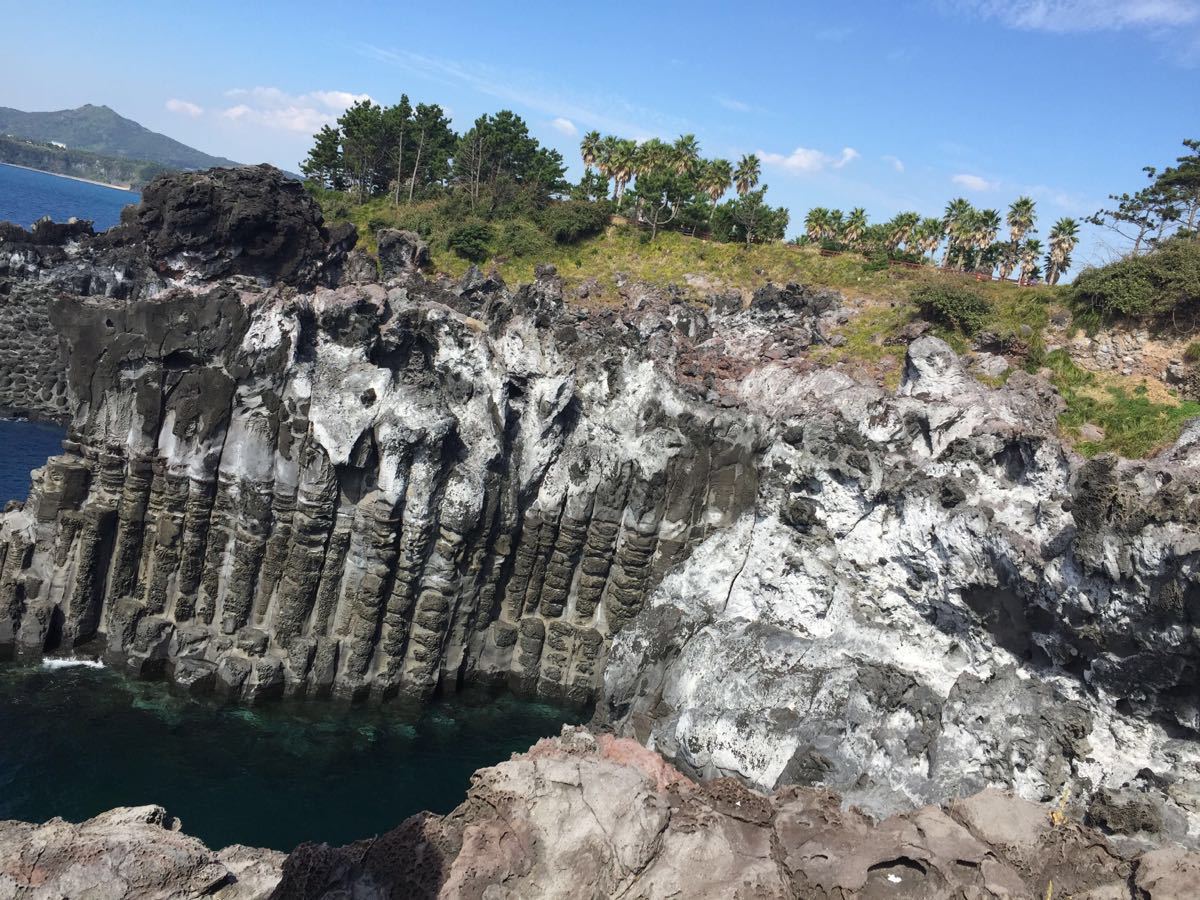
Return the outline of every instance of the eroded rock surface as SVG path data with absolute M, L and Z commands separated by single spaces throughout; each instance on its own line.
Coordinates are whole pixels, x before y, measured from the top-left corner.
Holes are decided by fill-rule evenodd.
M 0 897 L 99 898 L 215 897 L 219 900 L 361 898 L 420 900 L 600 898 L 836 898 L 997 898 L 1065 896 L 1110 900 L 1178 900 L 1189 896 L 1200 871 L 1200 855 L 1177 849 L 1124 853 L 1097 832 L 1061 816 L 1056 808 L 1028 803 L 996 789 L 878 821 L 849 808 L 832 791 L 792 786 L 764 795 L 731 778 L 696 783 L 635 741 L 566 728 L 561 737 L 542 740 L 527 752 L 476 774 L 464 803 L 444 817 L 423 813 L 382 835 L 341 848 L 305 843 L 288 855 L 238 846 L 215 853 L 174 829 L 178 827 L 160 807 L 115 810 L 77 826 L 57 820 L 41 825 L 0 822 Z
M 787 422 L 762 458 L 757 506 L 733 527 L 714 535 L 656 589 L 636 622 L 617 637 L 606 673 L 602 715 L 618 729 L 665 753 L 685 770 L 706 777 L 737 776 L 764 788 L 792 782 L 826 785 L 880 815 L 997 785 L 1010 786 L 1029 799 L 1049 801 L 1066 793 L 1081 810 L 1108 790 L 1123 813 L 1110 816 L 1101 799 L 1095 821 L 1130 836 L 1196 841 L 1200 783 L 1194 699 L 1197 646 L 1193 637 L 1200 474 L 1185 439 L 1160 460 L 1133 463 L 1103 457 L 1083 464 L 1051 436 L 1057 398 L 1019 372 L 1002 391 L 986 390 L 967 376 L 946 344 L 925 336 L 912 344 L 900 393 L 894 398 L 822 372 L 799 380 L 766 369 L 751 378 L 755 397 Z
M 158 806 L 114 809 L 77 825 L 56 818 L 41 825 L 0 820 L 0 899 L 65 900 L 72 897 L 93 900 L 174 900 L 205 897 L 217 900 L 252 900 L 270 895 L 279 880 L 284 853 L 235 845 L 215 853 L 198 840 L 180 832 L 180 823 Z
M 730 778 L 695 783 L 634 741 L 567 729 L 561 738 L 542 740 L 527 753 L 476 774 L 465 803 L 445 817 L 419 816 L 379 838 L 338 849 L 304 844 L 288 856 L 275 897 L 309 900 L 333 896 L 386 896 L 420 898 L 676 898 L 1000 898 L 1060 896 L 1103 898 L 1183 898 L 1200 870 L 1200 855 L 1175 850 L 1125 855 L 1093 830 L 1051 816 L 1052 810 L 995 790 L 877 821 L 842 805 L 835 793 L 796 786 L 763 795 Z

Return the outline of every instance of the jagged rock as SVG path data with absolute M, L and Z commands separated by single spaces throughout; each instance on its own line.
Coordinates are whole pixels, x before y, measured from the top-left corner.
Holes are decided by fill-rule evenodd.
M 383 229 L 378 232 L 377 239 L 381 272 L 384 280 L 417 273 L 429 265 L 429 251 L 427 243 L 412 231 L 391 229 Z
M 0 822 L 0 898 L 82 898 L 170 900 L 203 896 L 223 900 L 255 900 L 269 896 L 278 882 L 284 855 L 275 851 L 232 846 L 216 853 L 180 831 L 180 823 L 159 806 L 114 809 L 77 825 L 55 818 L 41 825 L 10 821 Z
M 159 176 L 147 185 L 131 225 L 155 259 L 198 271 L 201 276 L 210 279 L 239 273 L 287 283 L 310 282 L 317 273 L 317 263 L 327 252 L 328 234 L 324 229 L 319 208 L 305 191 L 302 184 L 268 165 Z

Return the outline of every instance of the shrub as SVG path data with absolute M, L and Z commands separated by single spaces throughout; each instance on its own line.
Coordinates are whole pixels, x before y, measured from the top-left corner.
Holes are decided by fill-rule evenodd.
M 531 257 L 544 254 L 548 250 L 545 236 L 530 222 L 523 220 L 516 220 L 505 223 L 502 227 L 496 242 L 497 254 L 513 257 Z
M 913 292 L 912 298 L 918 305 L 926 318 L 960 330 L 969 336 L 982 329 L 990 313 L 990 304 L 983 295 L 969 288 L 947 284 L 928 284 L 917 287 Z
M 550 205 L 542 212 L 540 218 L 541 228 L 551 239 L 560 244 L 573 244 L 584 238 L 598 234 L 602 231 L 608 222 L 610 211 L 608 203 L 570 200 Z
M 459 226 L 450 232 L 447 241 L 448 246 L 458 255 L 473 262 L 480 262 L 488 256 L 488 245 L 492 238 L 493 234 L 491 227 L 482 222 L 468 222 Z
M 1183 355 L 1185 361 L 1192 363 L 1200 362 L 1200 341 L 1192 341 L 1186 348 Z
M 1071 299 L 1076 306 L 1106 319 L 1123 317 L 1136 319 L 1159 318 L 1174 315 L 1194 315 L 1200 307 L 1200 242 L 1184 239 L 1173 239 L 1152 252 L 1137 256 L 1131 256 L 1103 267 L 1088 269 L 1079 274 L 1072 286 Z

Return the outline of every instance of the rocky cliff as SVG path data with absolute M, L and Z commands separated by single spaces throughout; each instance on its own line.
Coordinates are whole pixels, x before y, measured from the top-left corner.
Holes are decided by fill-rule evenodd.
M 790 783 L 834 788 L 879 817 L 997 786 L 1064 807 L 1129 842 L 1200 840 L 1200 715 L 1196 702 L 1200 527 L 1200 432 L 1151 461 L 1081 460 L 1055 437 L 1058 398 L 1046 382 L 1019 372 L 997 391 L 973 381 L 946 343 L 929 336 L 912 342 L 898 393 L 815 363 L 813 352 L 848 314 L 838 295 L 792 285 L 692 298 L 674 289 L 627 284 L 619 308 L 569 296 L 553 270 L 515 290 L 474 271 L 458 284 L 422 276 L 423 247 L 413 234 L 380 234 L 380 264 L 348 249 L 354 235 L 326 228 L 302 192 L 268 172 L 236 170 L 164 179 L 119 229 L 48 247 L 20 237 L 0 289 L 43 304 L 61 350 L 71 424 L 63 455 L 48 460 L 24 506 L 5 515 L 0 533 L 0 646 L 34 653 L 93 644 L 138 672 L 237 696 L 423 697 L 470 680 L 506 684 L 526 694 L 598 702 L 597 724 L 661 752 L 691 778 L 735 777 L 766 792 Z

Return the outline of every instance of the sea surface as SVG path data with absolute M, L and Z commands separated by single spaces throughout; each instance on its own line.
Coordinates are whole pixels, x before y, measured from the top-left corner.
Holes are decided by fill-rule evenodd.
M 10 221 L 27 228 L 42 217 L 48 215 L 56 221 L 65 221 L 72 217 L 91 220 L 97 231 L 104 230 L 118 223 L 122 209 L 127 205 L 139 202 L 140 197 L 138 193 L 11 166 L 0 163 L 0 221 Z
M 159 804 L 181 820 L 185 829 L 215 849 L 234 843 L 288 850 L 306 840 L 343 844 L 388 830 L 422 809 L 445 814 L 464 800 L 471 774 L 558 732 L 564 722 L 583 722 L 587 712 L 481 693 L 466 693 L 418 709 L 392 705 L 351 707 L 334 701 L 285 702 L 249 707 L 181 695 L 164 682 L 139 681 L 86 660 L 0 661 L 0 818 L 40 822 L 56 816 L 78 822 L 114 807 Z M 62 429 L 30 422 L 0 421 L 0 501 L 26 497 L 30 470 L 61 449 Z
M 19 420 L 0 419 L 0 509 L 10 500 L 24 500 L 28 495 L 31 471 L 43 465 L 50 456 L 61 453 L 65 430 L 60 426 Z

